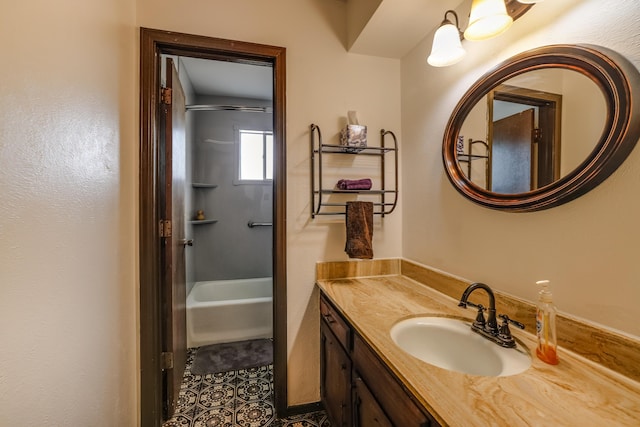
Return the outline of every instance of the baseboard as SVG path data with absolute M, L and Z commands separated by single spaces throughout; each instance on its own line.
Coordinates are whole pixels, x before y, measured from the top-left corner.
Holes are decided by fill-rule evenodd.
M 298 415 L 320 411 L 325 409 L 322 402 L 313 402 L 309 403 L 300 405 L 287 406 L 286 413 L 282 414 L 278 414 L 278 418 L 284 418 L 292 416 Z

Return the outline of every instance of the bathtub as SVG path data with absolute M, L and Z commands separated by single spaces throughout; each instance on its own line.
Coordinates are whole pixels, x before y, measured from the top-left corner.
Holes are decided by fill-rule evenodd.
M 187 297 L 186 306 L 187 347 L 196 347 L 223 342 L 229 342 L 260 338 L 272 338 L 272 312 L 273 308 L 272 295 L 272 277 L 259 278 L 196 282 Z

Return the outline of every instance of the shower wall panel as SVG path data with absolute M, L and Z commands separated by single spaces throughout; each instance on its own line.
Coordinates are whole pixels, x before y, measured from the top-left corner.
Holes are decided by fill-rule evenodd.
M 187 114 L 194 116 L 194 134 L 193 181 L 218 185 L 213 189 L 195 189 L 190 215 L 194 218 L 198 209 L 203 209 L 206 219 L 217 219 L 216 223 L 193 225 L 194 281 L 201 281 L 272 276 L 272 227 L 248 227 L 248 222 L 272 222 L 273 198 L 271 181 L 260 184 L 238 184 L 235 179 L 237 172 L 236 134 L 238 129 L 272 131 L 272 113 L 233 111 L 192 111 Z M 213 104 L 259 106 L 272 106 L 270 101 L 204 97 L 197 100 L 197 104 Z

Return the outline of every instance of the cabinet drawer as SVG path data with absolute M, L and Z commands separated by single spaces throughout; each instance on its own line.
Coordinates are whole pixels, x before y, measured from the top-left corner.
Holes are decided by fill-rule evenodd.
M 369 390 L 363 380 L 359 377 L 355 377 L 353 381 L 354 383 L 353 391 L 354 395 L 353 408 L 354 419 L 353 424 L 356 427 L 394 427 Z
M 425 414 L 411 398 L 408 393 L 362 339 L 356 334 L 354 338 L 353 361 L 354 368 L 367 384 L 367 386 L 391 421 L 395 426 L 412 427 L 423 427 L 440 426 L 431 417 Z
M 321 296 L 320 301 L 320 308 L 321 316 L 323 320 L 331 330 L 342 345 L 348 352 L 350 349 L 350 329 L 346 322 L 342 318 L 340 314 L 329 303 L 324 296 Z

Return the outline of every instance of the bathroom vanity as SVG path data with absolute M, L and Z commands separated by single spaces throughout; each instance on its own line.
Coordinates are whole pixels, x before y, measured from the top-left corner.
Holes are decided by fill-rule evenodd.
M 517 316 L 526 312 L 523 308 L 505 304 L 505 299 L 497 295 L 497 309 L 525 323 L 529 331 L 512 331 L 519 346 L 531 355 L 531 365 L 524 373 L 508 376 L 478 376 L 440 368 L 415 358 L 396 345 L 390 335 L 391 328 L 401 320 L 424 315 L 464 318 L 473 320 L 476 311 L 458 307 L 458 299 L 430 287 L 429 277 L 435 277 L 428 268 L 394 259 L 379 269 L 375 263 L 324 263 L 318 265 L 317 284 L 320 290 L 321 372 L 321 396 L 332 424 L 338 426 L 470 426 L 505 425 L 514 426 L 551 425 L 555 426 L 598 425 L 640 426 L 640 382 L 560 347 L 560 365 L 548 365 L 535 358 L 536 339 L 531 326 L 534 319 L 521 319 Z M 632 348 L 629 356 L 623 354 L 617 355 L 619 364 L 633 364 L 637 348 Z M 469 285 L 458 279 L 449 278 L 452 287 Z M 416 269 L 428 280 L 414 280 Z M 443 283 L 438 279 L 435 288 Z
M 422 407 L 394 376 L 383 361 L 376 354 L 359 334 L 343 318 L 323 294 L 320 300 L 321 324 L 321 392 L 323 401 L 332 425 L 365 427 L 374 426 L 439 426 L 427 410 Z

